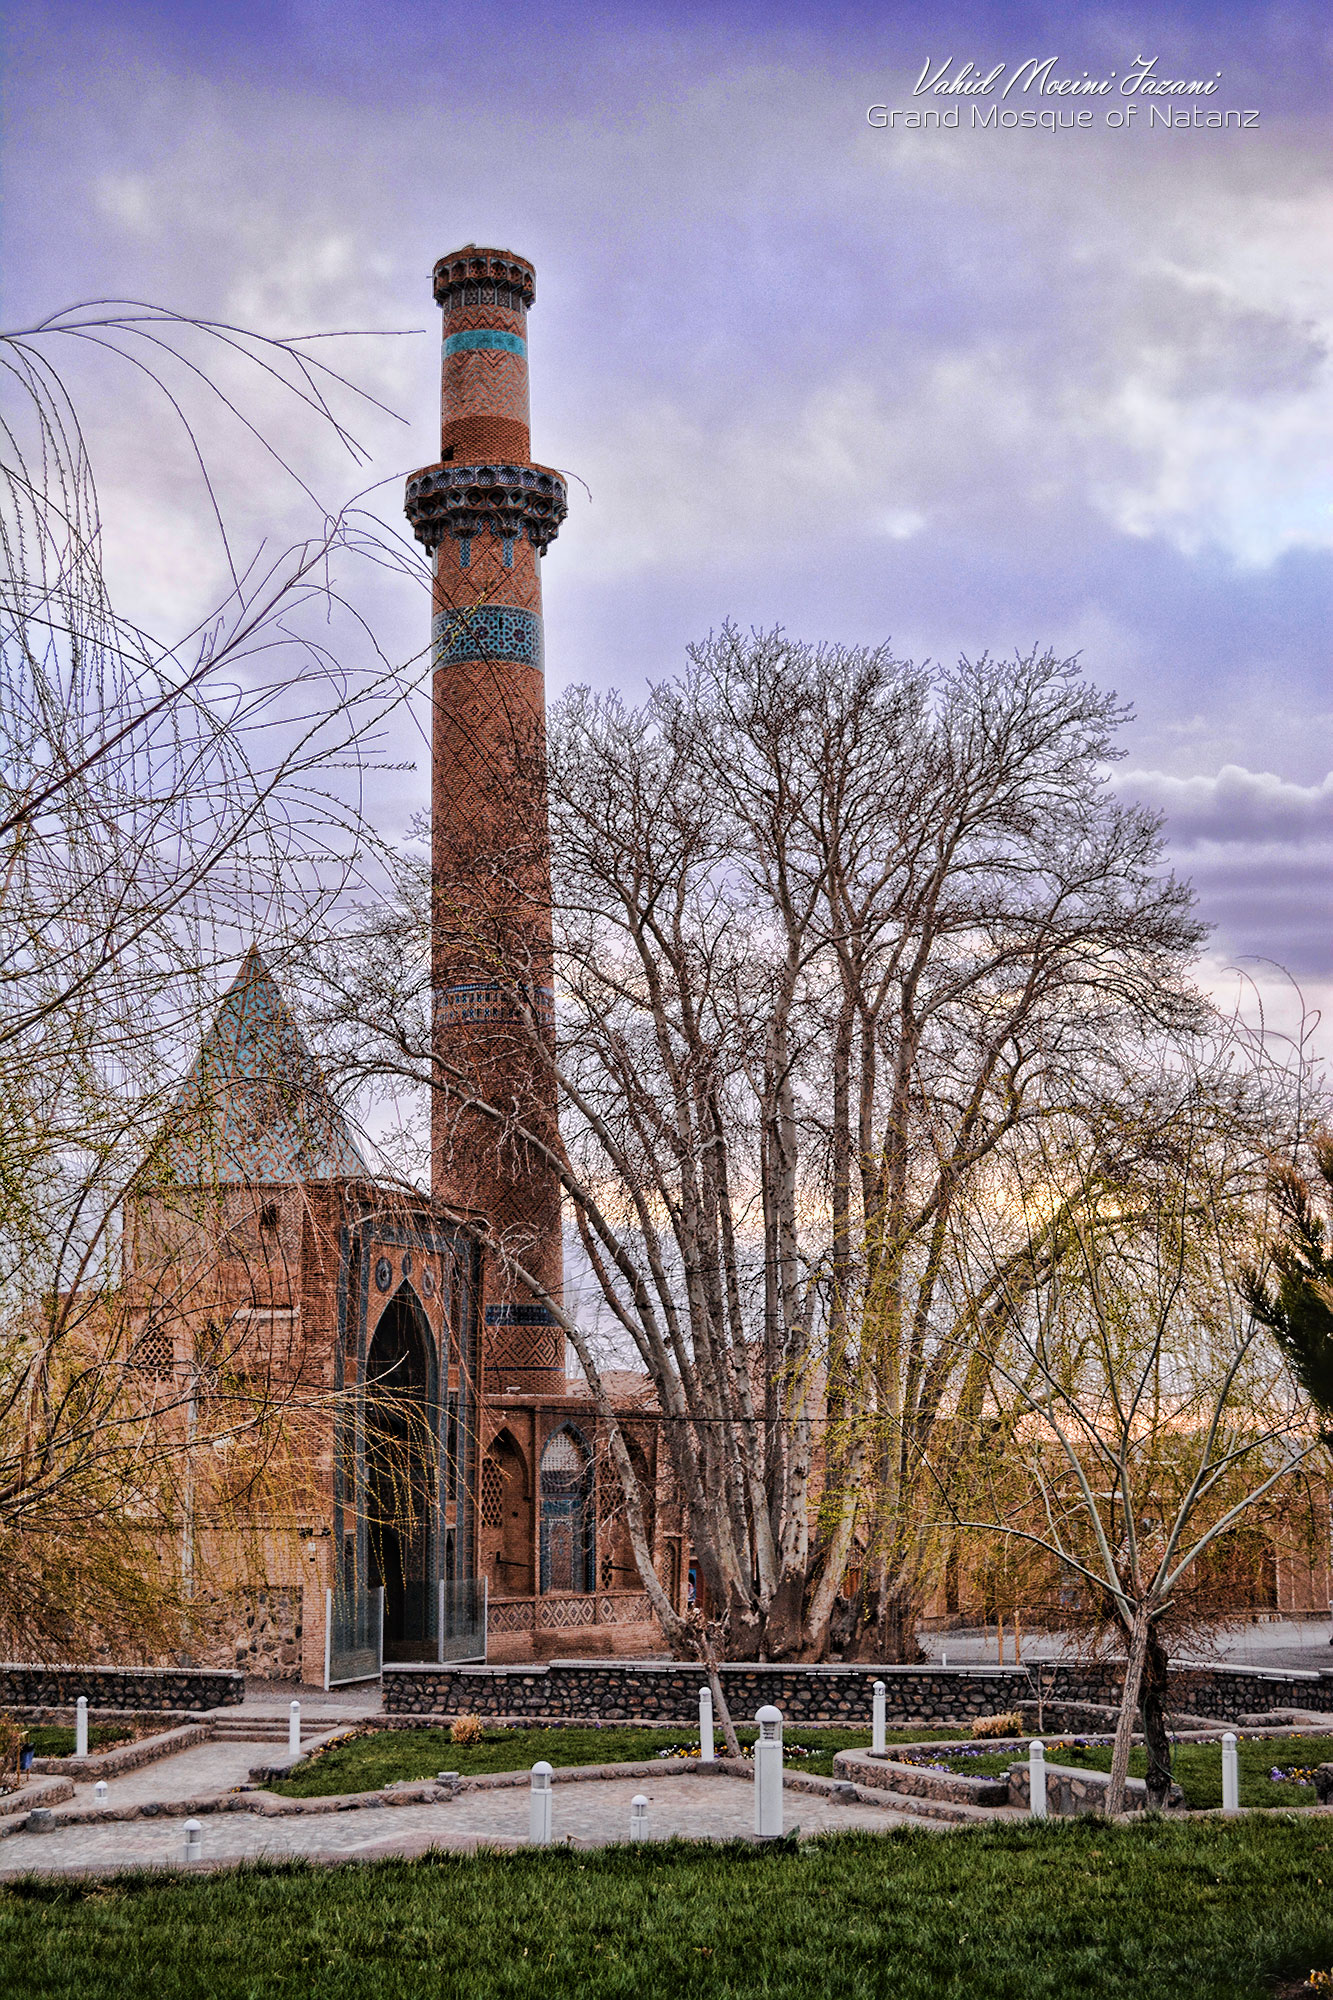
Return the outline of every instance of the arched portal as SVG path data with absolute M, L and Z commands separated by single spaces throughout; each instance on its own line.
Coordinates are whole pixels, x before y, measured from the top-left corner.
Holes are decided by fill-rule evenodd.
M 592 1456 L 579 1430 L 568 1424 L 549 1438 L 540 1460 L 540 1587 L 542 1592 L 587 1592 L 595 1589 Z
M 410 1656 L 432 1632 L 437 1476 L 434 1412 L 434 1371 L 429 1332 L 409 1291 L 404 1287 L 388 1305 L 376 1328 L 367 1353 L 365 1381 L 365 1497 L 370 1583 L 384 1588 L 384 1637 L 386 1658 Z

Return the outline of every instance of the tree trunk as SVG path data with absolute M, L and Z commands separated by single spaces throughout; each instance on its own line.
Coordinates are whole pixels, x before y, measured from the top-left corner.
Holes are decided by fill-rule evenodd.
M 764 1613 L 760 1657 L 773 1661 L 804 1658 L 807 1652 L 804 1609 L 806 1579 L 803 1571 L 788 1569 L 784 1573 Z
M 1155 1622 L 1149 1626 L 1140 1699 L 1147 1753 L 1147 1788 L 1149 1809 L 1162 1810 L 1167 1805 L 1171 1787 L 1171 1748 L 1166 1721 L 1168 1677 L 1168 1655 Z
M 1139 1696 L 1150 1629 L 1146 1610 L 1136 1606 L 1130 1640 L 1120 1713 L 1117 1724 L 1106 1804 L 1107 1815 L 1116 1815 L 1124 1810 L 1125 1790 L 1132 1736 L 1138 1709 Z
M 924 1658 L 915 1632 L 920 1607 L 914 1597 L 896 1590 L 887 1582 L 869 1594 L 866 1612 L 844 1654 L 844 1658 L 895 1664 L 917 1664 Z

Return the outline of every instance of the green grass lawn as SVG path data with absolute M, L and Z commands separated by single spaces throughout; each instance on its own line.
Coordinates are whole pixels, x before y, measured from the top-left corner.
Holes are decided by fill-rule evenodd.
M 26 1739 L 37 1757 L 73 1756 L 75 1752 L 75 1728 L 71 1725 L 29 1725 L 26 1729 Z M 133 1739 L 138 1732 L 133 1724 L 93 1723 L 89 1726 L 89 1750 L 104 1748 Z
M 556 1766 L 647 1760 L 670 1748 L 696 1749 L 698 1737 L 685 1727 L 654 1729 L 627 1725 L 624 1729 L 537 1728 L 488 1730 L 480 1744 L 468 1747 L 453 1744 L 446 1730 L 377 1731 L 318 1753 L 287 1779 L 273 1781 L 269 1788 L 290 1796 L 307 1797 L 376 1789 L 399 1780 L 432 1777 L 442 1768 L 468 1775 L 526 1769 L 541 1758 Z M 790 1757 L 794 1768 L 831 1777 L 835 1751 L 868 1746 L 870 1738 L 865 1730 L 791 1730 L 785 1732 L 785 1741 Z M 890 1733 L 891 1742 L 958 1741 L 966 1732 L 917 1730 Z M 743 1744 L 753 1742 L 757 1731 L 752 1727 L 737 1730 Z M 726 1754 L 719 1732 L 716 1741 L 719 1754 Z
M 1247 1738 L 1239 1731 L 1238 1754 L 1241 1806 L 1270 1807 L 1313 1805 L 1317 1800 L 1312 1786 L 1288 1781 L 1274 1783 L 1269 1776 L 1271 1767 L 1309 1769 L 1320 1762 L 1333 1761 L 1333 1737 Z M 1187 1806 L 1194 1809 L 1221 1807 L 1221 1744 L 1181 1743 L 1173 1748 L 1173 1775 L 1184 1791 Z M 1110 1746 L 1060 1747 L 1048 1743 L 1047 1762 L 1100 1770 L 1110 1770 Z M 940 1756 L 950 1769 L 977 1776 L 1005 1772 L 1020 1754 L 1011 1750 L 974 1756 Z M 1146 1776 L 1146 1754 L 1141 1747 L 1131 1750 L 1130 1776 Z
M 1333 1825 L 1278 1815 L 1234 1823 L 1157 1820 L 1126 1827 L 1081 1820 L 948 1833 L 847 1834 L 811 1843 L 801 1851 L 691 1845 L 442 1857 L 324 1870 L 294 1864 L 199 1877 L 146 1875 L 0 1886 L 0 1993 L 16 2000 L 400 2000 L 697 2000 L 753 1995 L 778 2000 L 1274 2000 L 1314 1968 L 1333 1967 Z

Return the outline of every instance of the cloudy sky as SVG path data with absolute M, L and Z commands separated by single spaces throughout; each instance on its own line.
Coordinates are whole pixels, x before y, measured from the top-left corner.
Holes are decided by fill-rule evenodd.
M 534 456 L 578 476 L 570 519 L 545 566 L 549 678 L 639 688 L 724 617 L 935 657 L 1051 644 L 1135 706 L 1118 782 L 1168 813 L 1173 852 L 1217 929 L 1207 976 L 1262 957 L 1287 965 L 1317 1002 L 1333 999 L 1327 884 L 1333 853 L 1333 701 L 1325 665 L 1330 573 L 1328 14 L 1323 4 L 1063 7 L 820 4 L 590 5 L 400 0 L 54 5 L 12 0 L 5 45 L 5 323 L 12 328 L 78 299 L 129 296 L 278 333 L 392 328 L 337 347 L 341 364 L 397 414 L 359 418 L 372 463 L 359 471 L 281 411 L 272 417 L 325 498 L 383 480 L 378 506 L 393 517 L 403 471 L 432 457 L 439 347 L 428 276 L 435 257 L 469 240 L 517 248 L 539 269 L 531 333 Z M 193 615 L 222 586 L 222 558 L 183 450 L 127 376 L 75 357 L 68 364 L 94 402 L 113 557 L 136 609 L 159 628 Z M 297 516 L 291 482 L 237 444 L 228 497 L 246 533 L 281 540 Z M 382 577 L 369 588 L 384 642 L 407 653 L 425 640 L 420 593 Z M 988 100 L 912 95 L 923 65 L 944 63 L 1003 71 Z M 1002 88 L 1026 60 L 1053 57 L 1052 78 L 1110 79 L 1109 93 L 1076 99 Z M 1093 115 L 1083 130 L 976 126 L 972 103 Z M 383 775 L 375 810 L 393 830 L 426 796 L 424 765 Z M 957 131 L 872 127 L 869 106 L 960 108 Z M 1214 81 L 1207 98 L 1122 91 L 1140 57 L 1157 78 Z M 1164 124 L 1170 106 L 1254 112 L 1243 130 Z M 405 717 L 401 760 L 420 747 Z

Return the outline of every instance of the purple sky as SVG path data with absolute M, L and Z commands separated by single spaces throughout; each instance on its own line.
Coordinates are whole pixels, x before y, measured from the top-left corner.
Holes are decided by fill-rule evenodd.
M 432 456 L 439 347 L 428 277 L 434 257 L 468 239 L 511 246 L 537 262 L 539 297 L 532 319 L 534 454 L 587 482 L 545 567 L 549 678 L 639 687 L 724 617 L 935 656 L 1051 643 L 1136 706 L 1119 782 L 1168 811 L 1174 850 L 1218 930 L 1208 976 L 1247 955 L 1285 962 L 1318 1002 L 1333 997 L 1327 887 L 1333 852 L 1332 705 L 1325 666 L 1330 574 L 1328 15 L 1324 5 L 1035 8 L 718 4 L 651 8 L 513 4 L 38 6 L 13 0 L 6 46 L 5 324 L 106 293 L 281 330 L 420 328 L 412 338 L 349 347 L 347 365 L 411 422 L 363 426 L 384 480 Z M 1052 55 L 1059 75 L 1123 76 L 1137 56 L 1155 56 L 1160 77 L 1220 77 L 1206 106 L 1258 110 L 1252 130 L 1183 130 L 1106 126 L 1123 97 L 1093 98 L 1090 131 L 971 131 L 965 100 L 958 133 L 871 130 L 867 106 L 912 107 L 923 61 L 1009 65 Z M 220 557 L 178 447 L 122 381 L 104 410 L 113 555 L 146 619 L 170 623 L 221 585 Z M 238 460 L 232 499 L 255 532 L 281 535 L 294 499 L 280 478 Z M 425 639 L 420 600 L 380 585 L 374 616 L 405 654 Z M 425 771 L 384 775 L 379 811 L 393 829 L 425 798 Z M 351 490 L 346 467 L 317 451 L 321 478 Z

